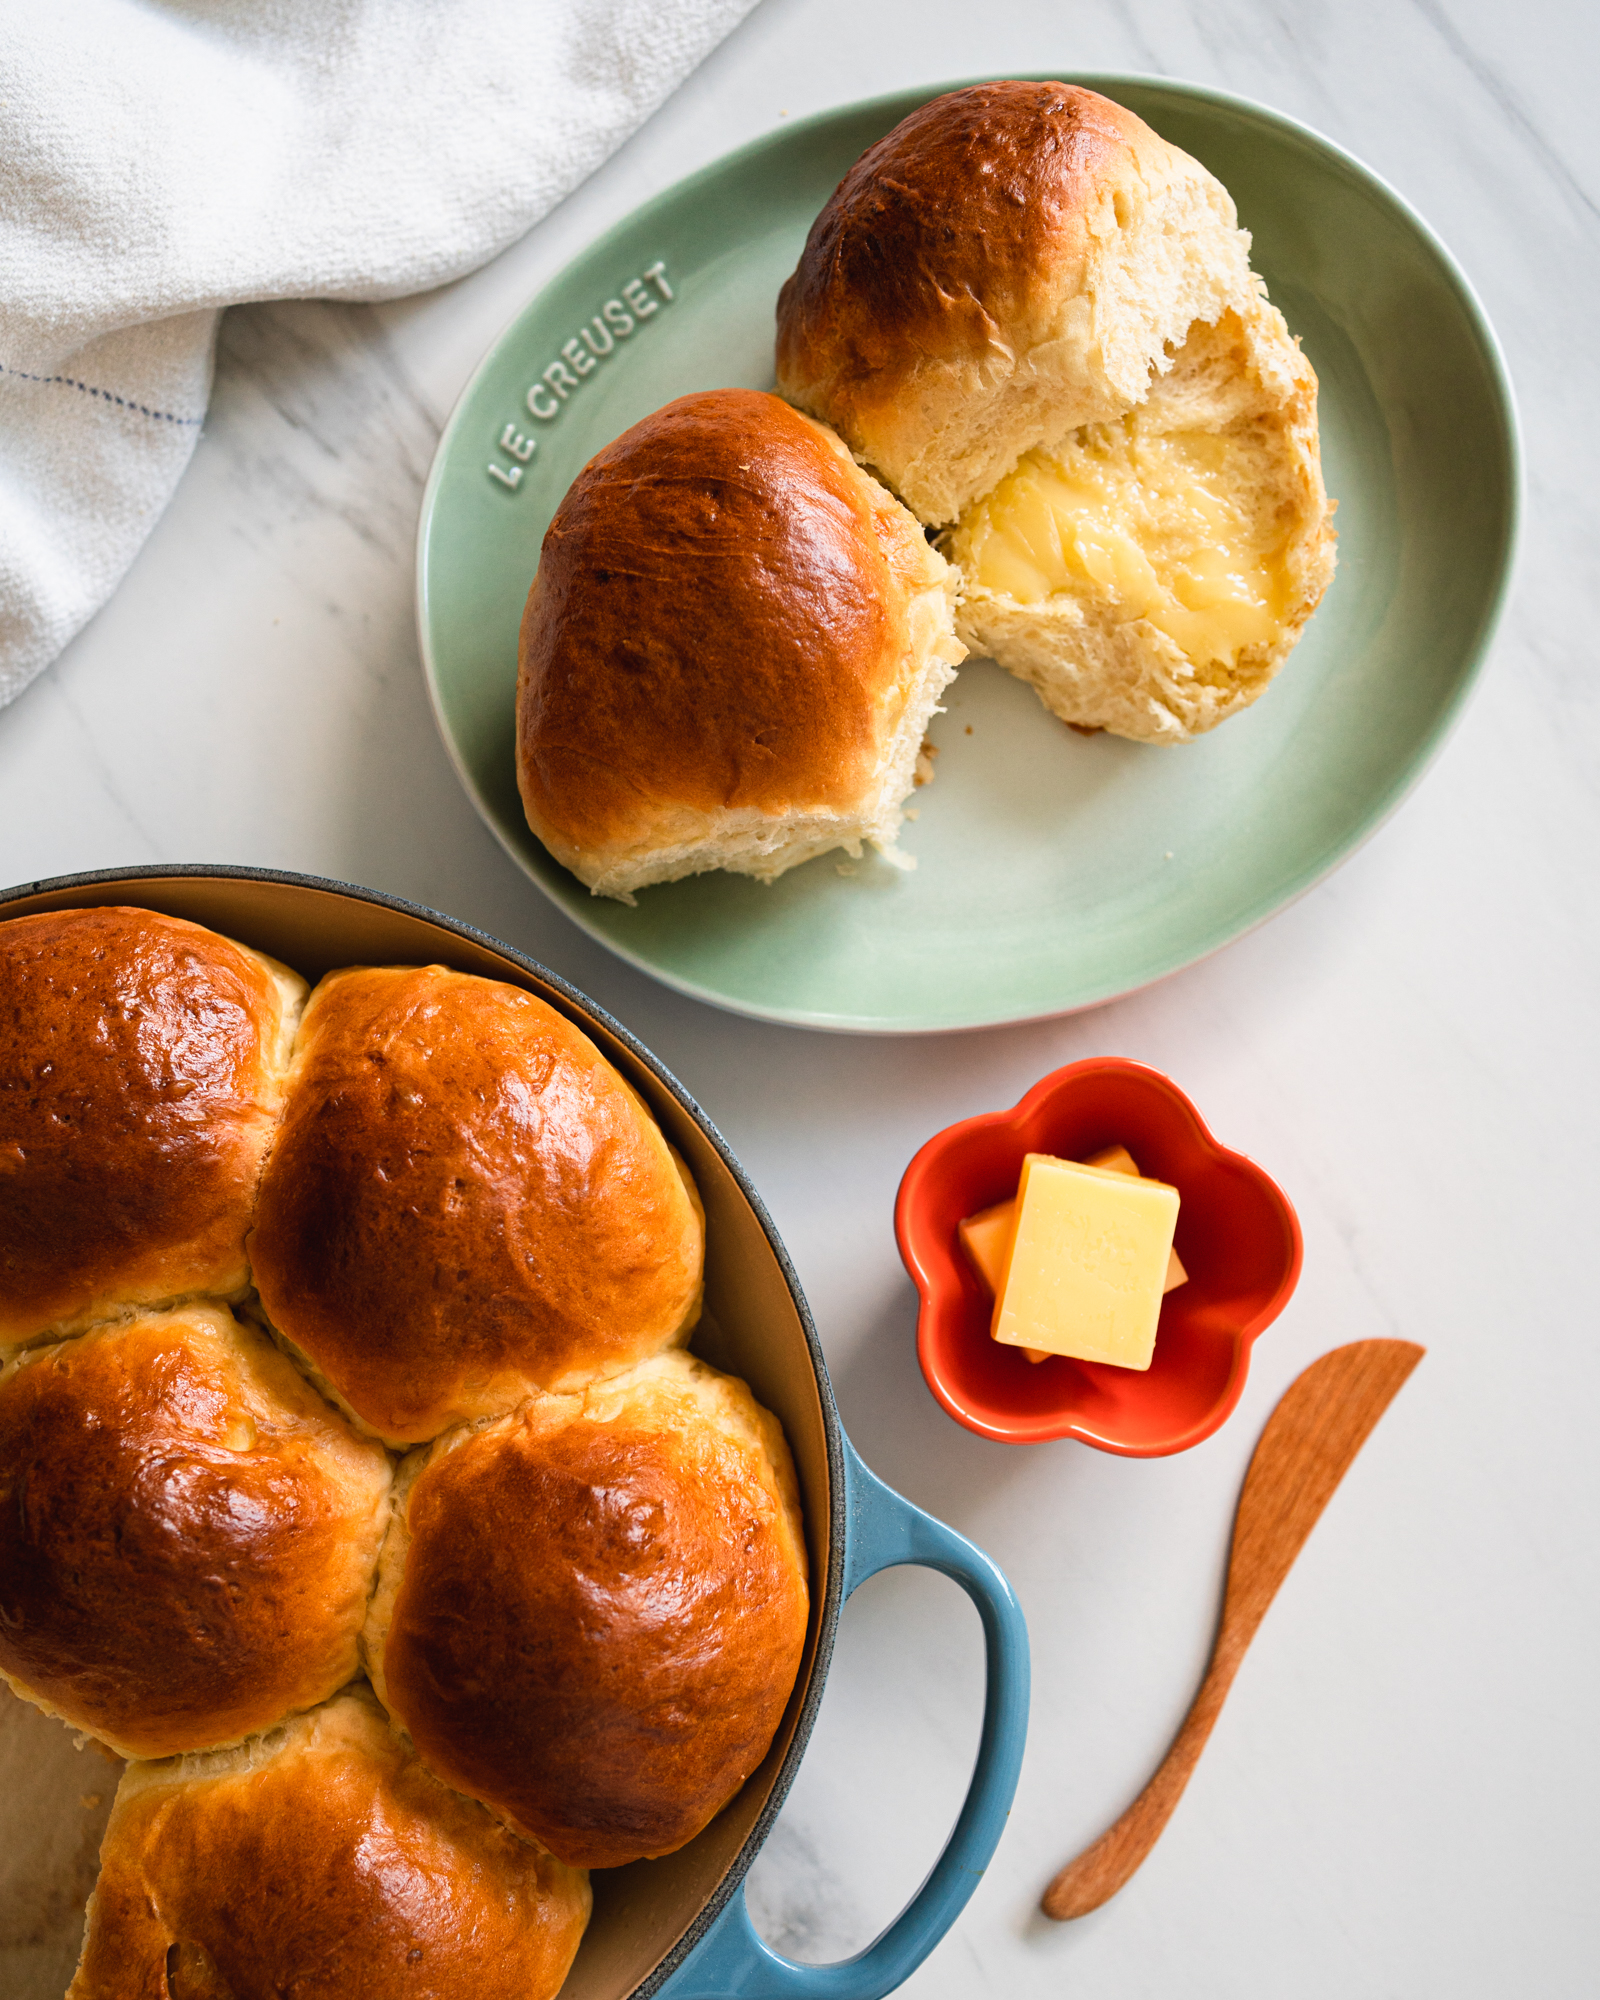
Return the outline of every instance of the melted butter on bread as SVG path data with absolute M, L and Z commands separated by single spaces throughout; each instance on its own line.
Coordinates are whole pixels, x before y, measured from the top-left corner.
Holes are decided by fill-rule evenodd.
M 983 588 L 1029 606 L 1066 592 L 1107 605 L 1118 622 L 1143 619 L 1167 635 L 1198 668 L 1232 664 L 1243 647 L 1275 644 L 1295 603 L 1285 560 L 1283 527 L 1271 502 L 1266 447 L 1257 437 L 1196 429 L 1164 430 L 1143 405 L 1114 423 L 1084 426 L 1053 451 L 1033 451 L 959 523 L 951 550 L 969 578 Z
M 1046 707 L 1067 723 L 1143 741 L 1177 743 L 1197 737 L 1260 696 L 1286 658 L 1333 574 L 1334 542 L 1317 453 L 1315 377 L 1277 311 L 1262 297 L 1249 311 L 1198 322 L 1168 348 L 1143 400 L 1114 416 L 1081 424 L 1027 451 L 940 541 L 963 577 L 956 629 L 964 642 L 1033 686 Z

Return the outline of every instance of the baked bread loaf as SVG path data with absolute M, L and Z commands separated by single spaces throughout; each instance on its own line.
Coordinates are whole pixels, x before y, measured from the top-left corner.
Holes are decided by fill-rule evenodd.
M 29 1350 L 0 1371 L 0 1670 L 16 1692 L 127 1757 L 150 1758 L 232 1742 L 325 1699 L 360 1670 L 357 1645 L 389 1512 L 390 1464 L 379 1446 L 356 1437 L 277 1350 L 218 1306 L 197 1305 L 101 1327 L 60 1345 Z
M 798 1673 L 807 1620 L 807 1565 L 794 1474 L 780 1427 L 739 1382 L 676 1352 L 572 1397 L 543 1399 L 473 1432 L 455 1432 L 406 1462 L 363 1645 L 374 1687 L 432 1771 L 574 1865 L 604 1868 L 682 1847 L 731 1799 L 768 1751 Z
M 67 2000 L 447 2000 L 552 2000 L 575 1954 L 591 1908 L 587 1879 L 516 1836 L 432 1778 L 396 1738 L 368 1693 L 353 1691 L 238 1749 L 127 1769 L 103 1840 L 101 1874 L 89 1906 L 86 1945 Z
M 263 1157 L 274 1129 L 305 983 L 278 963 L 192 923 L 141 909 L 101 908 L 33 914 L 0 925 L 0 1351 L 66 1332 L 127 1307 L 161 1304 L 194 1294 L 237 1297 L 249 1283 L 244 1244 Z
M 564 498 L 547 533 L 522 624 L 517 710 L 518 777 L 529 825 L 553 855 L 596 893 L 629 900 L 639 887 L 721 868 L 767 880 L 834 848 L 857 854 L 865 841 L 892 856 L 927 724 L 963 650 L 952 632 L 953 575 L 904 508 L 856 465 L 837 437 L 763 392 L 725 390 L 682 397 L 633 427 L 588 464 Z
M 700 1312 L 704 1223 L 692 1181 L 643 1105 L 585 1035 L 543 1002 L 515 987 L 437 967 L 353 969 L 328 975 L 311 998 L 297 1045 L 282 1128 L 263 1177 L 250 1253 L 261 1301 L 272 1324 L 359 1423 L 395 1445 L 431 1439 L 453 1423 L 508 1409 L 534 1388 L 555 1389 L 624 1367 L 687 1336 Z
M 832 424 L 928 525 L 952 530 L 939 543 L 962 573 L 958 635 L 1031 683 L 1054 713 L 1078 727 L 1173 743 L 1210 728 L 1261 693 L 1301 633 L 1333 573 L 1333 539 L 1319 461 L 1315 376 L 1249 268 L 1249 243 L 1218 180 L 1123 107 L 1089 90 L 1057 83 L 1002 82 L 951 93 L 919 109 L 858 161 L 818 217 L 778 307 L 777 386 L 797 406 Z

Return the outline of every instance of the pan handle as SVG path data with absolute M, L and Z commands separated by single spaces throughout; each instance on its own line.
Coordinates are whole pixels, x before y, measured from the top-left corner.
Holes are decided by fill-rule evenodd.
M 754 1932 L 741 1885 L 689 1957 L 658 1991 L 660 2000 L 878 2000 L 898 1987 L 946 1934 L 976 1886 L 1002 1834 L 1018 1779 L 1026 1731 L 1029 1691 L 1029 1657 L 1024 1615 L 999 1567 L 971 1543 L 900 1496 L 868 1470 L 846 1438 L 844 1445 L 848 1524 L 844 1584 L 846 1598 L 870 1576 L 909 1563 L 939 1570 L 962 1586 L 980 1613 L 985 1637 L 987 1676 L 982 1733 L 971 1784 L 952 1833 L 923 1886 L 885 1932 L 856 1957 L 825 1966 L 799 1965 L 776 1953 Z

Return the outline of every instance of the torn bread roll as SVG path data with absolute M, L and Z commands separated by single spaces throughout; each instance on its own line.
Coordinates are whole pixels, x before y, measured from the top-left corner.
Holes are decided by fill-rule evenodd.
M 958 635 L 1031 683 L 1062 720 L 1143 740 L 1178 742 L 1207 730 L 1260 695 L 1298 638 L 1333 574 L 1333 536 L 1319 462 L 1315 375 L 1249 267 L 1249 244 L 1221 182 L 1124 108 L 1093 92 L 1064 84 L 1007 82 L 954 92 L 919 109 L 859 160 L 819 216 L 778 307 L 778 388 L 799 407 L 831 423 L 931 527 L 962 574 Z
M 517 722 L 519 786 L 530 827 L 553 855 L 595 893 L 628 901 L 639 888 L 718 868 L 765 880 L 835 848 L 858 855 L 865 841 L 892 857 L 928 721 L 964 650 L 953 634 L 954 575 L 904 507 L 859 467 L 832 433 L 764 392 L 723 390 L 681 397 L 633 427 L 584 467 L 548 529 L 521 629 Z
M 944 543 L 964 576 L 959 626 L 969 645 L 1033 686 L 1048 709 L 1076 726 L 1152 742 L 1179 743 L 1206 732 L 1259 697 L 1287 658 L 1331 579 L 1335 553 L 1318 454 L 1315 376 L 1274 307 L 1260 299 L 1246 310 L 1194 328 L 1143 402 L 1115 421 L 1085 426 L 1051 450 L 1034 450 L 965 516 Z

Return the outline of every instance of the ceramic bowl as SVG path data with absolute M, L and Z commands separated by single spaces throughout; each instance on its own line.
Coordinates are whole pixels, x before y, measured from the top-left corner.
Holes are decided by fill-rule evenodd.
M 907 1168 L 897 1198 L 896 1231 L 902 1257 L 921 1295 L 917 1348 L 924 1377 L 936 1398 L 956 1421 L 982 1436 L 1020 1445 L 1071 1437 L 1122 1456 L 1155 1457 L 1186 1449 L 1212 1434 L 1235 1408 L 1244 1385 L 1253 1341 L 1284 1308 L 1299 1278 L 1303 1249 L 1297 1217 L 1286 1195 L 1258 1165 L 1216 1141 L 1191 1101 L 1160 1071 L 1123 1059 L 1094 1057 L 1044 1077 L 1014 1108 L 964 1120 L 929 1139 Z M 972 1268 L 956 1233 L 963 1218 L 1015 1194 L 1024 1156 L 1031 1151 L 1079 1160 L 1115 1143 L 1127 1147 L 1144 1174 L 1174 1185 L 1182 1197 L 1174 1245 L 1189 1277 L 1163 1299 L 1154 1359 L 1146 1372 L 1056 1357 L 1039 1364 L 989 1338 L 993 1298 Z

